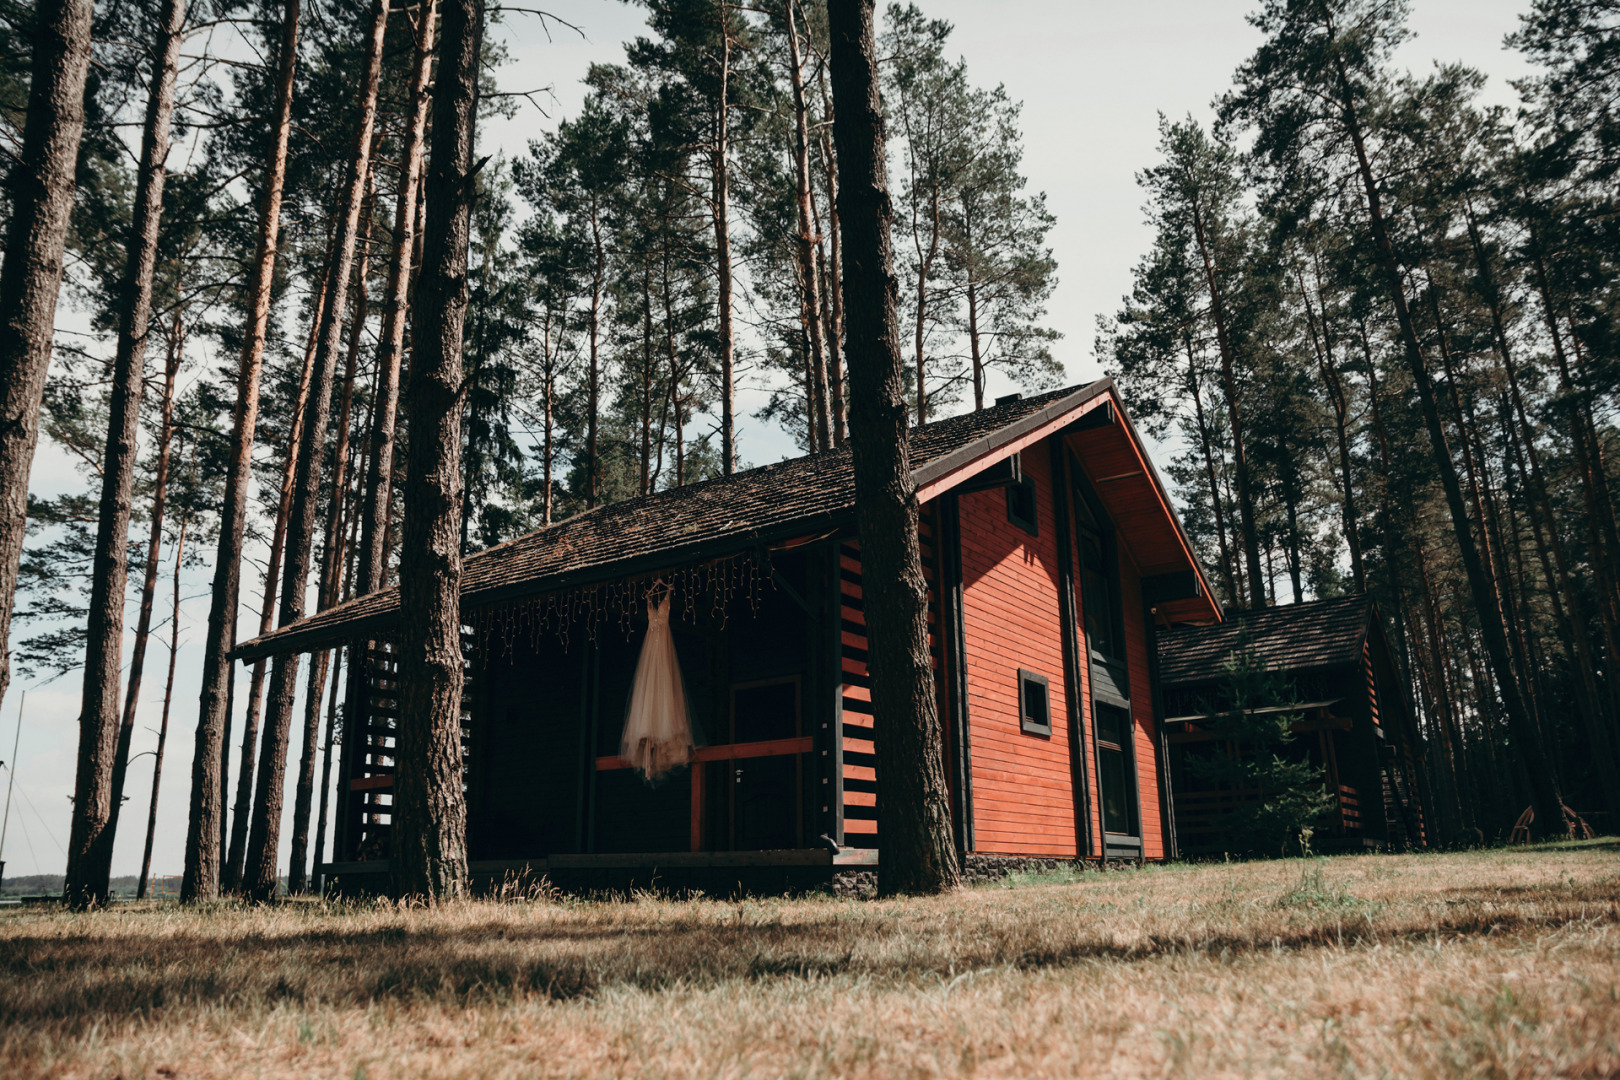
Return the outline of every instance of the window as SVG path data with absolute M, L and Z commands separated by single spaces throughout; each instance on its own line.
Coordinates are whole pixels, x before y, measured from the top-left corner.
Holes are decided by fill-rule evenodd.
M 1022 732 L 1048 736 L 1052 734 L 1050 707 L 1049 682 L 1046 677 L 1024 669 L 1018 669 L 1018 675 L 1021 727 Z
M 1123 618 L 1118 585 L 1117 558 L 1110 538 L 1083 523 L 1080 528 L 1081 598 L 1084 613 L 1087 641 L 1092 652 L 1113 659 L 1123 659 Z
M 1131 766 L 1132 734 L 1131 717 L 1127 710 L 1098 702 L 1094 704 L 1093 716 L 1098 755 L 1099 783 L 1104 832 L 1136 836 L 1134 770 Z
M 1006 486 L 1008 520 L 1033 536 L 1038 534 L 1038 519 L 1036 486 L 1032 477 L 1024 476 L 1020 481 Z

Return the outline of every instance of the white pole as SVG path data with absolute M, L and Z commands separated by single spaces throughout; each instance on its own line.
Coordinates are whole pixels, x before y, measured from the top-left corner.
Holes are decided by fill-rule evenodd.
M 17 751 L 20 744 L 20 733 L 23 717 L 23 710 L 26 699 L 26 690 L 20 695 L 18 719 L 14 739 L 13 758 L 8 762 L 9 776 L 7 794 L 3 819 L 0 817 L 0 872 L 3 872 L 3 855 L 6 830 L 9 823 L 9 811 L 15 779 Z

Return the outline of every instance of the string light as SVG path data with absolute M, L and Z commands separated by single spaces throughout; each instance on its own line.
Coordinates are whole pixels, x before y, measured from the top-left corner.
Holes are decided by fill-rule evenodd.
M 538 651 L 545 636 L 552 636 L 567 652 L 577 631 L 583 631 L 586 641 L 595 643 L 603 626 L 612 620 L 628 642 L 645 619 L 648 592 L 659 582 L 670 590 L 672 610 L 694 628 L 702 617 L 722 631 L 727 628 L 735 599 L 746 599 L 751 616 L 758 617 L 766 585 L 775 590 L 775 582 L 754 552 L 746 551 L 707 562 L 596 584 L 579 586 L 478 608 L 469 617 L 474 649 L 499 647 L 501 653 L 510 657 L 519 641 Z

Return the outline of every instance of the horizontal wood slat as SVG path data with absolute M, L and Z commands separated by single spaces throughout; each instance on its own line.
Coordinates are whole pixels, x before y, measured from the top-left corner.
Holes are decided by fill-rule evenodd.
M 813 739 L 810 735 L 783 739 L 719 745 L 695 748 L 690 761 L 697 763 L 765 757 L 787 756 L 813 752 Z M 596 758 L 596 770 L 601 771 L 610 771 L 632 767 L 627 760 L 617 755 L 607 755 Z

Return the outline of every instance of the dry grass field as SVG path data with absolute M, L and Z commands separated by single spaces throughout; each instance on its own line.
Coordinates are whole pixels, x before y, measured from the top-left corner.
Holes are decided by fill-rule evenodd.
M 538 898 L 424 910 L 304 903 L 191 911 L 153 904 L 85 915 L 30 908 L 0 913 L 0 1077 L 446 1077 L 1243 1076 L 1594 1077 L 1620 1074 L 1620 846 L 1613 841 L 1444 855 L 1365 856 L 1238 865 L 1176 866 L 1019 879 L 942 898 L 904 901 L 654 899 L 594 902 Z

